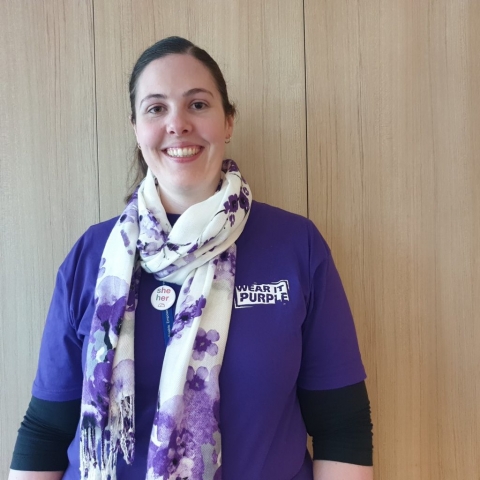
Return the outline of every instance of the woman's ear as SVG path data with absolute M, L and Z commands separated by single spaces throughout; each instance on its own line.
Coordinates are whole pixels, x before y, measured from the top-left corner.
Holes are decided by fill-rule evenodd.
M 233 133 L 234 123 L 234 117 L 231 115 L 227 116 L 226 117 L 226 121 L 225 119 L 226 125 L 226 138 L 230 138 L 231 137 Z
M 135 120 L 134 120 L 132 115 L 129 115 L 129 119 L 132 126 L 134 130 L 135 135 L 137 139 L 138 142 L 137 134 L 136 125 Z

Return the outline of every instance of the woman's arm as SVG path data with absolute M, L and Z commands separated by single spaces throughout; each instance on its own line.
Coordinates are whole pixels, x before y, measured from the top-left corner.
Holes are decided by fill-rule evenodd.
M 364 466 L 338 462 L 323 460 L 315 460 L 313 464 L 314 480 L 373 480 L 373 467 L 369 466 Z
M 316 474 L 315 480 L 336 480 L 342 478 L 356 480 L 370 479 L 373 461 L 372 427 L 368 395 L 364 381 L 360 383 L 336 389 L 320 391 L 297 390 L 300 406 L 308 433 L 313 437 L 313 455 Z M 366 471 L 370 476 L 363 476 Z
M 10 470 L 9 477 L 8 475 L 8 480 L 61 480 L 64 472 L 60 471 L 50 472 L 26 471 Z
M 32 397 L 28 408 L 19 430 L 12 458 L 8 480 L 56 480 L 61 479 L 68 464 L 67 450 L 74 437 L 80 414 L 80 399 L 69 401 L 59 402 L 47 401 Z

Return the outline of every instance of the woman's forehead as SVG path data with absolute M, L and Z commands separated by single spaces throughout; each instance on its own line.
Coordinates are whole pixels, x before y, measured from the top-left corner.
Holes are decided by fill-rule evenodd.
M 150 92 L 153 93 L 160 93 L 168 96 L 173 92 L 182 94 L 193 89 L 201 89 L 209 91 L 214 95 L 217 89 L 213 78 L 207 67 L 198 60 L 192 56 L 187 54 L 173 54 L 154 60 L 147 65 L 138 80 L 137 91 L 145 93 L 152 89 L 166 91 Z

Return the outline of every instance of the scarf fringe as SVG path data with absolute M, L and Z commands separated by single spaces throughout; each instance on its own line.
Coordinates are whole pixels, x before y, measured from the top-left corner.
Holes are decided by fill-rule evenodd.
M 122 399 L 119 406 L 119 414 L 114 418 L 110 417 L 110 426 L 102 435 L 99 428 L 88 427 L 81 430 L 81 442 L 82 454 L 80 457 L 80 466 L 81 478 L 85 480 L 116 480 L 116 468 L 118 451 L 121 450 L 125 461 L 128 465 L 133 464 L 134 456 L 135 432 L 134 415 L 135 396 L 131 395 Z M 97 448 L 100 443 L 101 449 L 100 454 L 100 458 L 97 457 Z M 101 438 L 97 438 L 100 434 Z
M 81 478 L 85 480 L 96 480 L 100 472 L 98 465 L 97 453 L 96 449 L 97 443 L 96 433 L 99 429 L 95 427 L 87 427 L 81 429 L 80 438 L 81 449 L 80 462 L 80 468 Z
M 135 441 L 134 434 L 134 413 L 135 397 L 133 393 L 132 395 L 122 398 L 117 407 L 117 415 L 110 417 L 108 429 L 105 430 L 105 436 L 109 435 L 109 440 L 102 439 L 102 466 L 101 471 L 102 473 L 101 480 L 116 480 L 116 468 L 119 450 L 121 450 L 126 464 L 131 465 L 134 459 L 134 445 Z
M 135 408 L 135 395 L 133 394 L 121 400 L 120 405 L 120 415 L 118 418 L 118 423 L 111 428 L 119 429 L 120 433 L 119 437 L 119 447 L 122 452 L 125 462 L 129 465 L 133 463 L 134 457 L 135 435 L 134 436 L 135 428 L 135 417 L 134 412 Z

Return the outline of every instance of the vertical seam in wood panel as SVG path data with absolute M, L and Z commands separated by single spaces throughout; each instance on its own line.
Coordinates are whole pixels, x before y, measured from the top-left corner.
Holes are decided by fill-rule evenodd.
M 307 217 L 310 218 L 309 186 L 309 181 L 308 142 L 308 118 L 307 95 L 307 69 L 306 46 L 306 30 L 305 7 L 305 0 L 303 0 L 303 25 L 304 47 L 304 91 L 305 113 L 305 152 L 306 154 L 305 159 L 306 179 L 307 213 Z
M 99 155 L 99 146 L 98 123 L 98 115 L 97 92 L 97 83 L 96 60 L 96 47 L 95 14 L 95 4 L 94 0 L 91 0 L 92 18 L 93 46 L 93 61 L 94 83 L 94 103 L 95 121 L 96 151 L 97 184 L 98 212 L 97 222 L 99 222 L 101 218 L 101 206 L 100 183 Z

